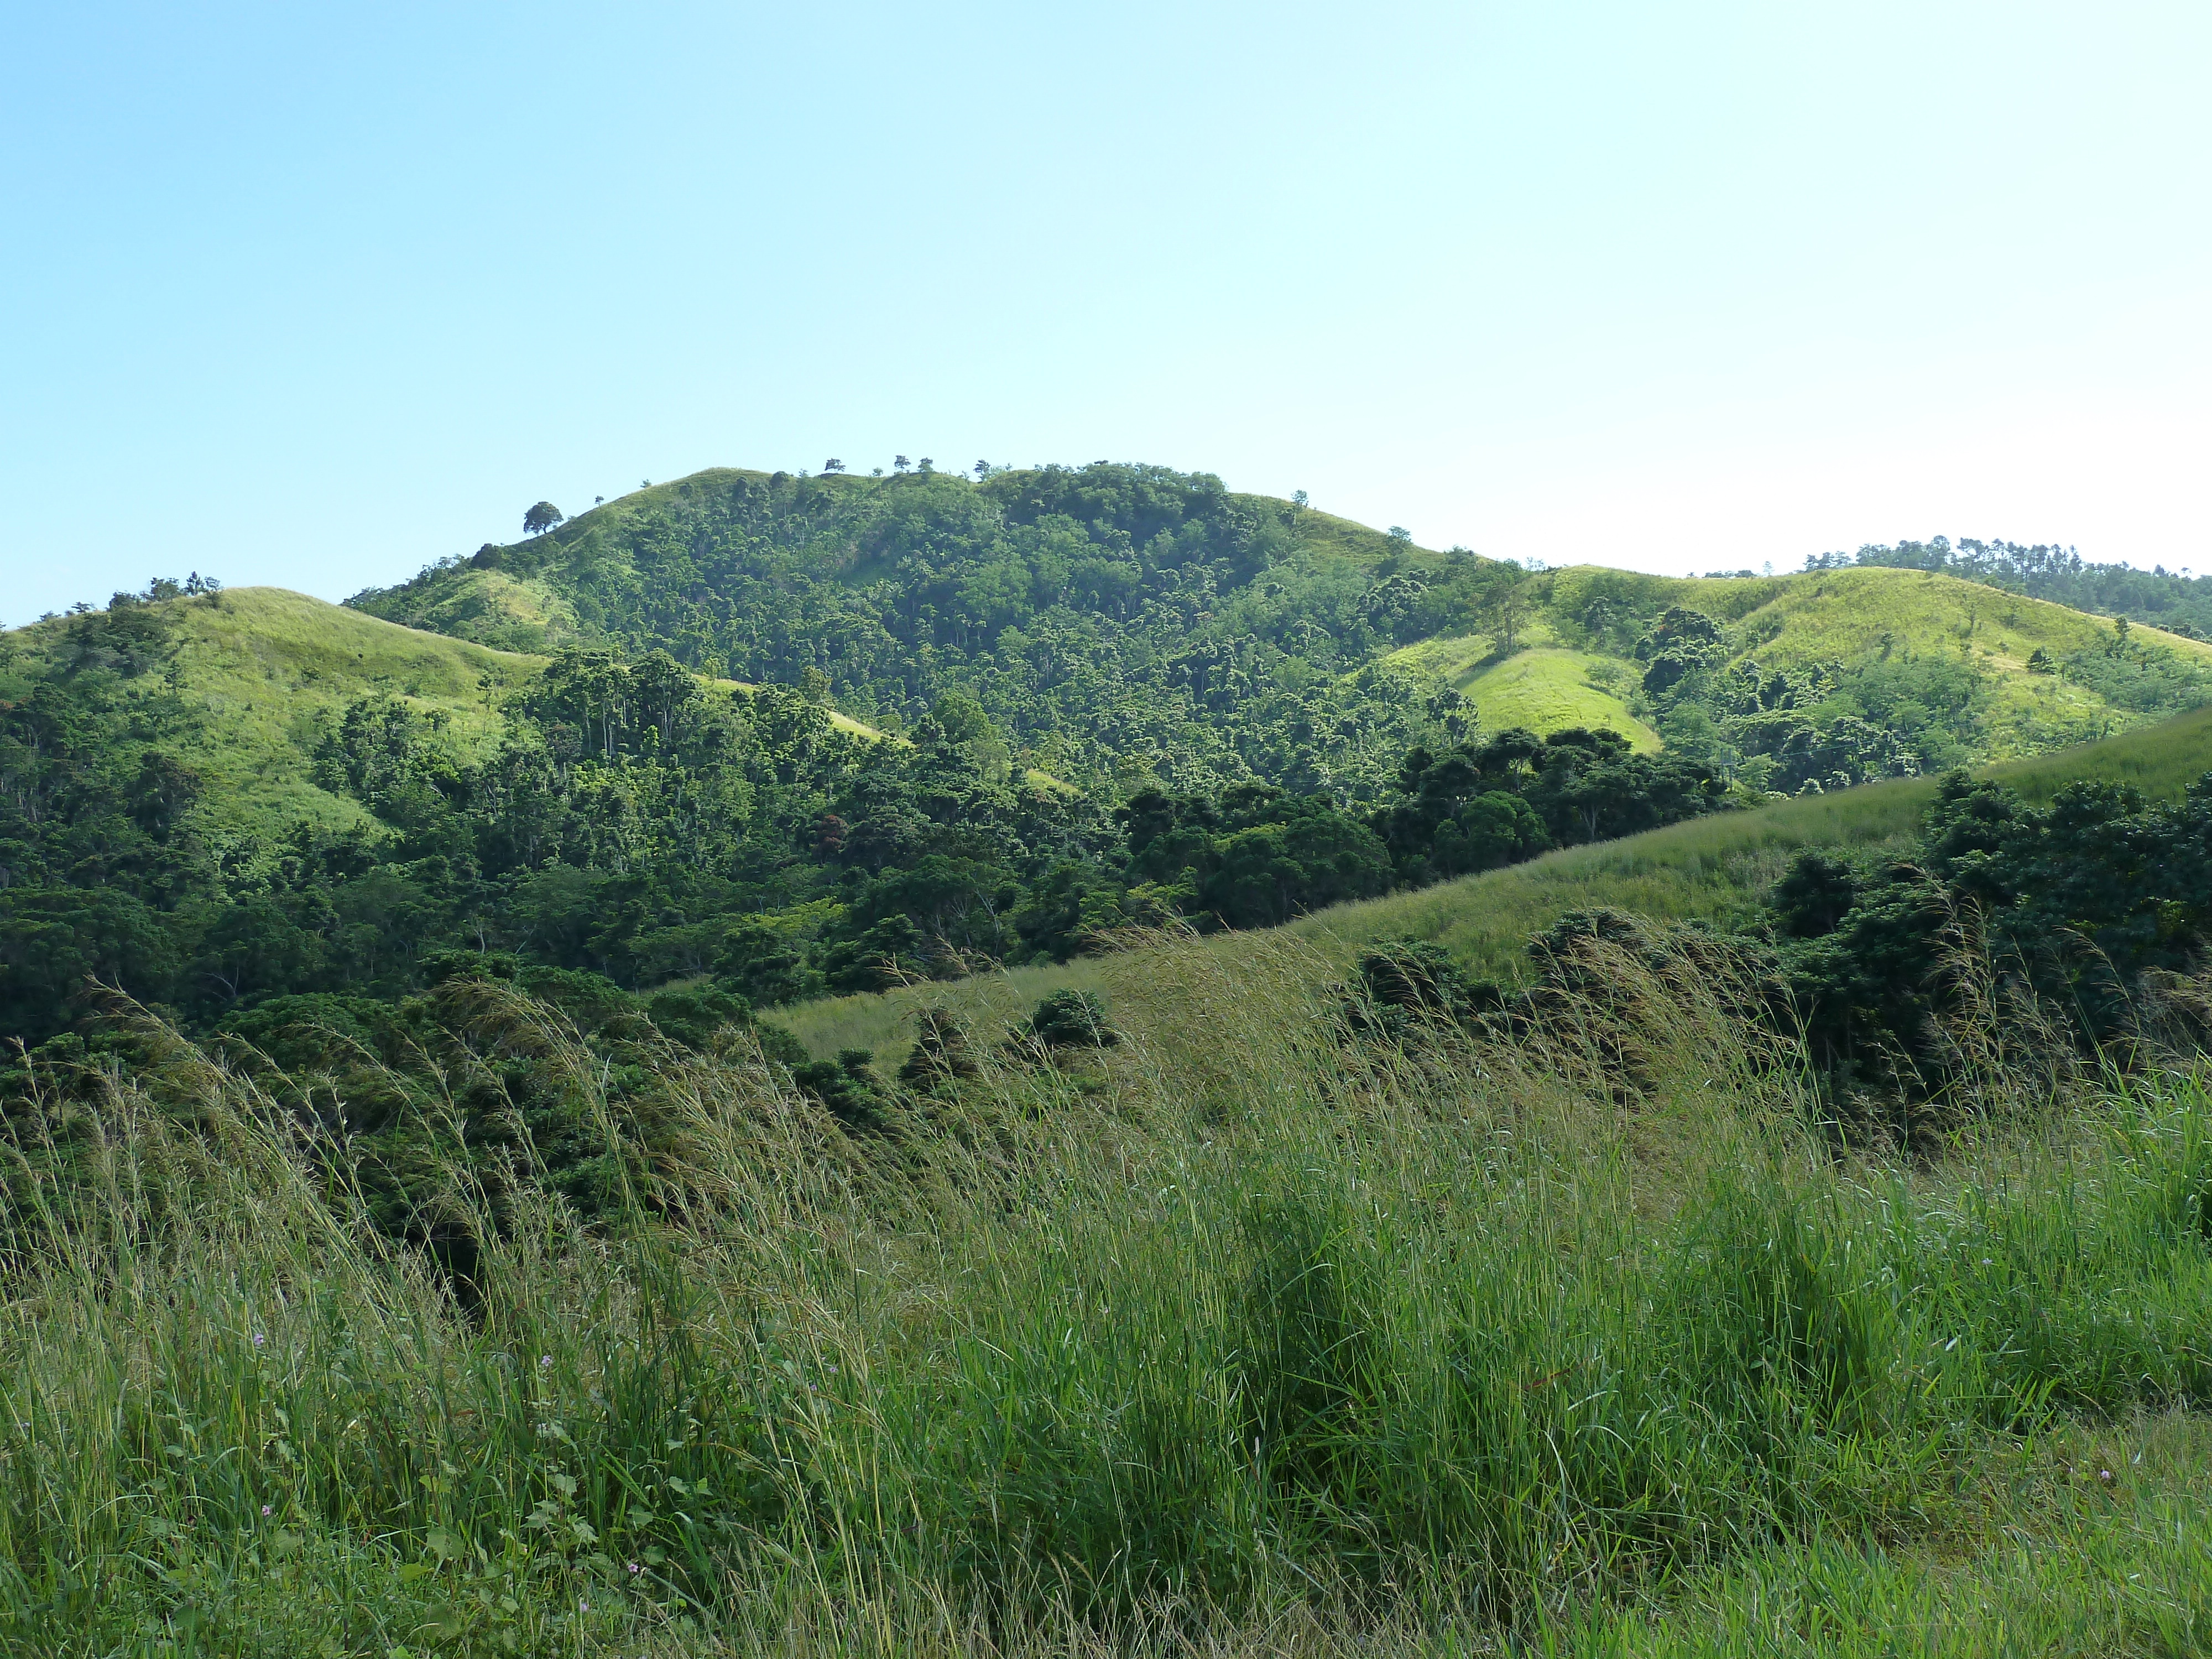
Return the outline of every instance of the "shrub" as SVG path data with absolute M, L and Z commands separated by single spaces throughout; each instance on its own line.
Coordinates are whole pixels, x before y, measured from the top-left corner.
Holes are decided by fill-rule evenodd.
M 1104 1004 L 1094 993 L 1066 988 L 1050 994 L 1039 1003 L 1029 1023 L 1029 1035 L 1048 1048 L 1111 1046 L 1120 1042 L 1120 1034 L 1108 1024 Z
M 916 1042 L 900 1068 L 896 1078 L 902 1085 L 921 1091 L 933 1091 L 978 1075 L 978 1067 L 969 1050 L 967 1028 L 956 1013 L 946 1008 L 927 1008 L 916 1011 Z

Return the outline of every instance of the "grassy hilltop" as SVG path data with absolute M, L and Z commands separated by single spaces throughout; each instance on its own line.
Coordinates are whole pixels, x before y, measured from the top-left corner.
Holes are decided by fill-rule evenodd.
M 149 605 L 137 617 L 143 633 L 117 640 L 66 618 L 13 630 L 0 646 L 0 697 L 18 704 L 82 690 L 123 717 L 107 757 L 127 770 L 148 748 L 173 751 L 204 776 L 196 805 L 210 833 L 282 835 L 298 823 L 374 830 L 381 827 L 358 799 L 316 783 L 312 762 L 317 744 L 349 706 L 366 697 L 387 696 L 420 717 L 442 746 L 465 763 L 483 761 L 513 730 L 513 705 L 544 672 L 548 658 L 493 648 L 445 633 L 404 627 L 285 589 L 249 586 Z M 832 724 L 858 737 L 880 737 L 872 728 L 831 711 Z M 159 674 L 133 672 L 135 652 L 160 653 Z M 744 695 L 754 688 L 733 682 L 708 682 L 721 691 Z

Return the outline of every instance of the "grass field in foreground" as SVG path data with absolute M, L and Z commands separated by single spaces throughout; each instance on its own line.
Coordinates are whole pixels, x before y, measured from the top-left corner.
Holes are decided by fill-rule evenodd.
M 670 1060 L 626 1105 L 661 1126 L 650 1209 L 592 1232 L 526 1196 L 489 1227 L 463 1306 L 413 1251 L 380 1247 L 348 1218 L 345 1191 L 259 1131 L 283 1112 L 246 1079 L 173 1046 L 135 1080 L 106 1074 L 70 1165 L 12 1164 L 0 1215 L 12 1262 L 0 1345 L 0 1651 L 50 1659 L 795 1654 L 1165 1655 L 2196 1654 L 2212 1638 L 2211 1238 L 2212 1101 L 2185 1072 L 2051 1093 L 2040 1077 L 1941 1166 L 1832 1161 L 1805 1140 L 1795 1072 L 1688 993 L 1650 1030 L 1649 1085 L 1623 1107 L 1560 1046 L 1353 1055 L 1321 1036 L 1310 946 L 1279 933 L 1249 938 L 1237 961 L 1165 956 L 1123 1008 L 1132 1040 L 1065 1070 L 995 1064 L 899 1147 L 850 1139 L 741 1053 Z M 495 1068 L 520 1049 L 606 1122 L 605 1069 L 518 1006 L 478 1034 Z
M 1428 888 L 1323 910 L 1290 926 L 1340 966 L 1374 939 L 1405 936 L 1437 940 L 1479 973 L 1510 981 L 1519 972 L 1525 940 L 1566 911 L 1605 904 L 1667 921 L 1722 916 L 1756 902 L 1801 848 L 1869 846 L 1910 837 L 1936 783 L 1918 778 L 1793 799 L 1754 811 L 1719 815 L 1620 840 L 1552 853 L 1522 864 Z M 1231 933 L 884 994 L 825 1000 L 778 1012 L 777 1017 L 818 1056 L 860 1047 L 895 1058 L 908 1045 L 915 1007 L 949 1004 L 988 1027 L 1024 1017 L 1048 991 L 1066 985 L 1097 991 L 1112 1004 L 1156 971 L 1161 952 L 1197 951 L 1231 965 L 1255 935 Z M 2212 708 L 2100 743 L 1987 769 L 2039 801 L 2075 778 L 2129 782 L 2154 798 L 2172 798 L 2212 767 Z

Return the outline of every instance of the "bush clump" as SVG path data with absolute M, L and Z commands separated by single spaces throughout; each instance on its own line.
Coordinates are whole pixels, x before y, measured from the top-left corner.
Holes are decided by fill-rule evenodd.
M 1120 1034 L 1109 1024 L 1103 1001 L 1093 993 L 1067 988 L 1050 993 L 1040 1003 L 1029 1021 L 1028 1035 L 1048 1049 L 1110 1047 L 1121 1042 Z
M 977 1076 L 980 1071 L 970 1050 L 967 1027 L 956 1013 L 948 1008 L 927 1008 L 916 1012 L 916 1042 L 896 1073 L 900 1085 L 921 1092 L 934 1092 Z

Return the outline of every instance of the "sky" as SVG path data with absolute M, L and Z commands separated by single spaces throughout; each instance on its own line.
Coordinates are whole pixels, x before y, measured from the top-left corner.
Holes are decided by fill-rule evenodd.
M 1670 571 L 1800 565 L 1808 554 L 1939 533 L 2075 544 L 2086 557 L 2212 569 L 2205 496 L 2212 443 L 2212 6 L 2143 3 L 1239 5 L 1110 6 L 18 5 L 0 13 L 9 73 L 0 124 L 0 623 L 188 572 L 339 598 L 520 532 L 523 510 L 543 497 L 568 510 L 709 465 L 888 467 L 898 453 L 951 467 L 1106 459 L 1162 463 L 1489 556 Z

